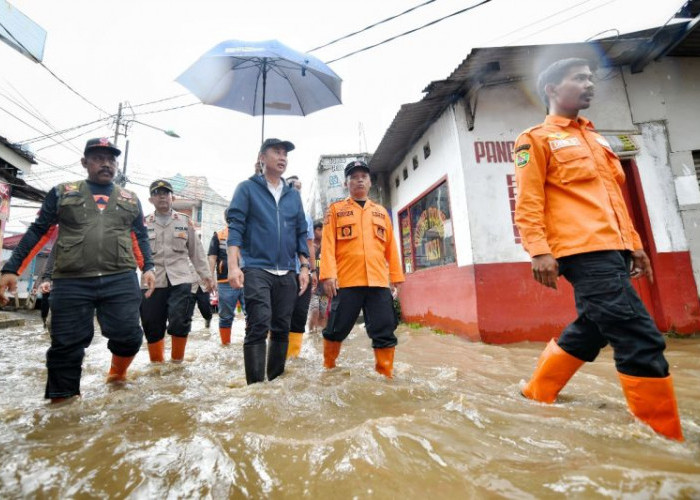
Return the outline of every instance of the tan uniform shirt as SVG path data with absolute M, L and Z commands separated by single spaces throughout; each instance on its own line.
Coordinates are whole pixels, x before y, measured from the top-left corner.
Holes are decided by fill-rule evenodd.
M 147 216 L 145 222 L 148 232 L 149 242 L 155 266 L 156 288 L 164 288 L 168 286 L 168 279 L 173 286 L 185 283 L 193 283 L 196 279 L 190 269 L 190 261 L 199 277 L 203 279 L 211 275 L 205 251 L 188 216 L 172 210 L 170 217 L 165 225 L 161 224 L 154 213 Z

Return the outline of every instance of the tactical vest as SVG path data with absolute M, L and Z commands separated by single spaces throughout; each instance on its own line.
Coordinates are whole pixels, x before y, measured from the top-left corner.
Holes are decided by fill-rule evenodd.
M 140 214 L 136 194 L 115 185 L 104 210 L 99 209 L 86 181 L 57 185 L 59 231 L 56 257 L 53 278 L 91 277 L 114 274 L 136 269 L 136 262 L 132 247 L 131 230 L 133 221 Z

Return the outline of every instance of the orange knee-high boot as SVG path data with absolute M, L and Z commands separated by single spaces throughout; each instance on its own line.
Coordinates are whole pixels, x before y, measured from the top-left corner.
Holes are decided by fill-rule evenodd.
M 584 361 L 569 354 L 559 347 L 554 339 L 551 339 L 542 353 L 532 376 L 530 380 L 521 391 L 523 396 L 540 402 L 551 403 L 555 401 L 558 394 L 578 369 L 583 365 Z
M 624 374 L 618 372 L 622 387 L 631 413 L 647 424 L 657 433 L 674 440 L 683 441 L 683 437 L 673 385 L 672 376 L 668 376 L 663 378 L 637 377 Z
M 126 381 L 126 374 L 127 370 L 134 358 L 134 356 L 129 357 L 125 357 L 119 356 L 113 354 L 110 369 L 106 380 L 108 383 L 115 382 Z
M 162 339 L 153 343 L 149 343 L 148 346 L 149 357 L 151 362 L 164 362 L 164 339 Z
M 177 362 L 182 362 L 184 359 L 185 349 L 187 341 L 187 337 L 181 337 L 171 336 L 172 345 L 171 348 L 171 355 L 172 361 Z
M 328 340 L 324 338 L 323 342 L 324 348 L 324 367 L 328 369 L 332 369 L 336 366 L 335 362 L 339 354 L 341 346 L 341 342 L 333 341 Z
M 300 353 L 302 345 L 303 339 L 303 332 L 290 332 L 289 335 L 288 349 L 286 355 L 287 359 L 294 358 L 298 357 Z
M 230 344 L 231 340 L 231 328 L 229 327 L 220 327 L 219 330 L 222 345 L 226 345 Z
M 375 370 L 388 378 L 392 378 L 393 366 L 395 347 L 389 347 L 385 348 L 375 348 L 374 351 L 376 364 L 375 365 Z

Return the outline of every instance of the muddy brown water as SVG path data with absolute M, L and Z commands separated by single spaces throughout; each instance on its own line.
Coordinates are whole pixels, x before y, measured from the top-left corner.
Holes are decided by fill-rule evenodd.
M 150 365 L 145 344 L 132 366 L 129 383 L 116 388 L 103 383 L 110 359 L 105 340 L 98 333 L 84 360 L 81 400 L 51 408 L 42 399 L 45 380 L 45 351 L 50 341 L 35 313 L 24 313 L 27 325 L 0 331 L 0 498 L 531 498 L 700 498 L 700 338 L 668 340 L 667 356 L 673 369 L 686 443 L 664 440 L 628 414 L 609 349 L 579 371 L 553 406 L 534 403 L 519 396 L 519 383 L 529 375 L 544 344 L 486 345 L 401 325 L 393 381 L 374 374 L 371 344 L 360 325 L 343 345 L 337 370 L 323 371 L 321 335 L 308 334 L 299 359 L 292 361 L 281 379 L 246 387 L 242 359 L 243 322 L 236 319 L 232 346 L 220 346 L 215 319 L 208 331 L 197 314 L 183 364 Z

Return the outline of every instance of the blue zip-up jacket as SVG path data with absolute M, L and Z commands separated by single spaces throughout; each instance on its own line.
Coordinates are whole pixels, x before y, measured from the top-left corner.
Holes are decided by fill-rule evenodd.
M 263 175 L 255 175 L 237 185 L 227 213 L 229 232 L 227 242 L 228 246 L 239 246 L 245 268 L 272 269 L 294 271 L 298 253 L 308 257 L 307 228 L 302 202 L 298 191 L 290 187 L 281 179 L 284 185 L 279 204 L 276 203 Z

